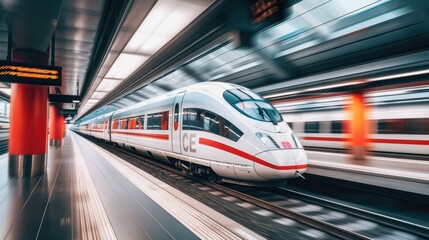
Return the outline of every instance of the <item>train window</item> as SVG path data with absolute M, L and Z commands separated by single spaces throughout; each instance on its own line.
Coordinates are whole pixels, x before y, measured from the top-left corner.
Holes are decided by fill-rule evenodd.
M 206 111 L 204 117 L 204 131 L 210 132 L 218 135 L 222 135 L 220 133 L 219 120 L 219 116 L 208 111 Z
M 342 121 L 332 121 L 331 124 L 331 133 L 342 133 Z
M 161 128 L 163 130 L 168 130 L 169 114 L 169 113 L 167 110 L 166 112 L 162 112 L 162 116 L 161 119 L 162 123 Z
M 128 123 L 127 119 L 122 119 L 121 122 L 121 129 L 127 129 L 128 125 Z
M 232 90 L 227 90 L 224 94 L 225 99 L 229 102 L 243 101 L 248 100 L 259 100 L 264 101 L 264 99 L 260 96 L 253 92 L 246 89 L 230 89 Z
M 174 130 L 176 131 L 178 129 L 179 119 L 179 104 L 177 103 L 175 104 L 174 115 Z
M 319 124 L 319 122 L 305 122 L 305 128 L 304 132 L 307 133 L 319 133 L 320 129 Z
M 136 129 L 136 127 L 137 123 L 136 125 L 137 118 L 129 118 L 128 121 L 128 129 Z
M 154 130 L 168 130 L 168 124 L 169 112 L 168 111 L 164 112 L 161 112 L 147 115 L 147 129 Z
M 183 110 L 183 130 L 191 130 L 204 131 L 219 135 L 234 141 L 238 141 L 243 134 L 239 129 L 227 120 L 216 114 L 212 112 L 206 110 L 189 108 Z
M 160 113 L 156 113 L 154 114 L 149 114 L 147 117 L 147 129 L 154 130 L 161 130 L 161 128 L 162 120 L 161 122 L 162 114 Z
M 231 123 L 229 121 L 225 120 L 225 124 L 223 128 L 221 129 L 224 129 L 224 133 L 223 136 L 234 141 L 238 141 L 239 139 L 243 134 L 238 128 Z
M 181 127 L 185 130 L 203 130 L 203 110 L 199 109 L 184 109 L 183 112 L 183 121 L 182 123 L 183 127 Z
M 280 122 L 283 120 L 281 116 L 275 108 L 268 102 L 262 98 L 258 95 L 250 91 L 243 89 L 233 89 L 231 90 L 226 90 L 223 94 L 224 99 L 232 106 L 237 110 L 244 115 L 248 117 L 259 121 L 270 122 Z
M 112 129 L 117 129 L 118 127 L 118 121 L 116 118 L 114 121 L 113 119 Z
M 381 134 L 393 134 L 404 133 L 404 120 L 398 119 L 384 119 L 378 121 L 378 133 Z
M 144 129 L 144 117 L 142 116 L 138 117 L 136 119 L 135 129 Z
M 294 123 L 292 122 L 288 122 L 290 123 L 287 123 L 291 130 L 293 130 Z
M 381 119 L 383 120 L 378 120 L 378 131 L 376 131 L 380 134 L 429 134 L 429 119 Z
M 405 122 L 405 134 L 429 134 L 429 118 L 424 118 L 420 119 L 406 119 Z

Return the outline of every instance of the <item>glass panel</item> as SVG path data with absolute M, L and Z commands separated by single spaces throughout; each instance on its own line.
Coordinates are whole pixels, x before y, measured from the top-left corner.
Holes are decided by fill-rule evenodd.
M 183 120 L 183 130 L 193 130 L 209 132 L 218 135 L 222 136 L 234 141 L 238 141 L 243 134 L 239 129 L 227 120 L 216 114 L 212 112 L 206 110 L 198 109 L 184 109 Z
M 121 122 L 121 129 L 127 129 L 128 127 L 128 123 L 127 119 L 122 119 Z
M 162 122 L 161 120 L 162 116 L 162 113 L 157 113 L 153 114 L 149 114 L 148 116 L 147 125 L 147 129 L 152 130 L 161 130 L 161 126 Z
M 203 124 L 204 114 L 202 110 L 198 109 L 184 109 L 183 120 L 183 129 L 186 130 L 203 130 Z
M 204 120 L 204 131 L 210 132 L 218 135 L 222 135 L 220 133 L 219 120 L 219 116 L 210 112 L 206 111 L 205 113 Z
M 144 125 L 144 117 L 142 116 L 138 117 L 136 119 L 135 129 L 143 129 Z
M 128 119 L 128 124 L 127 128 L 130 129 L 136 129 L 137 123 L 137 118 L 132 118 Z
M 404 123 L 402 120 L 396 119 L 397 120 L 391 119 L 386 119 L 384 120 L 379 120 L 378 125 L 378 133 L 381 134 L 392 134 L 403 133 L 404 131 L 403 126 L 404 128 Z
M 166 112 L 162 112 L 161 120 L 162 122 L 161 129 L 164 130 L 168 130 L 169 123 L 168 125 L 169 119 L 169 113 L 167 110 Z
M 379 120 L 378 123 L 378 133 L 381 134 L 429 134 L 429 119 L 425 118 L 421 118 L 423 119 L 387 119 Z
M 235 89 L 225 91 L 223 95 L 226 101 L 230 104 L 240 112 L 246 116 L 256 120 L 268 122 L 278 122 L 282 121 L 282 117 L 274 107 L 269 103 L 258 95 L 248 90 Z
M 175 104 L 174 115 L 174 130 L 177 130 L 178 129 L 179 115 L 179 104 L 177 103 Z
M 406 119 L 405 122 L 405 133 L 408 134 L 429 134 L 429 118 L 425 118 L 423 119 Z
M 332 121 L 331 124 L 331 133 L 342 133 L 342 121 Z
M 231 123 L 229 121 L 225 120 L 225 127 L 224 125 L 225 131 L 224 129 L 225 134 L 223 136 L 230 139 L 234 141 L 238 141 L 239 139 L 243 134 L 243 132 L 241 131 L 235 126 Z
M 174 122 L 178 122 L 179 116 L 179 105 L 180 104 L 176 103 L 174 113 Z
M 119 126 L 118 121 L 119 120 L 114 120 L 112 125 L 112 129 L 118 129 L 118 124 Z
M 319 122 L 305 122 L 305 133 L 319 133 L 320 129 L 319 128 Z

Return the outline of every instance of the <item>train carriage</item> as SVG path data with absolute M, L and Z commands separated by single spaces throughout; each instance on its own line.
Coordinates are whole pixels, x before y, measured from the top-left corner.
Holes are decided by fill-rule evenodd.
M 172 163 L 179 168 L 183 168 L 193 173 L 204 175 L 208 175 L 210 180 L 215 181 L 224 180 L 244 183 L 257 182 L 279 182 L 299 176 L 307 170 L 307 160 L 305 152 L 299 140 L 272 105 L 258 95 L 246 88 L 232 84 L 211 82 L 196 84 L 114 112 L 110 117 L 103 116 L 90 121 L 90 135 L 110 141 L 122 147 Z M 97 132 L 101 124 L 102 129 L 107 118 L 108 120 L 109 139 Z M 89 133 L 84 130 L 80 130 L 85 134 Z

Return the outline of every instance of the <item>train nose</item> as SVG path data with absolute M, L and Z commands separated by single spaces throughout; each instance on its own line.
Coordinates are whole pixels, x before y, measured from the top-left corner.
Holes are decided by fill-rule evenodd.
M 298 177 L 297 171 L 300 175 L 301 174 L 307 171 L 307 157 L 304 149 L 289 149 L 285 150 L 277 150 L 265 151 L 255 155 L 255 159 L 259 160 L 254 162 L 254 168 L 256 173 L 261 177 L 268 180 L 278 180 L 282 179 Z

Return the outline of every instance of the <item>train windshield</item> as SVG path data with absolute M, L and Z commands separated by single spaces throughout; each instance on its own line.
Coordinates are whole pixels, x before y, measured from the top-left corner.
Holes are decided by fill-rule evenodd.
M 260 121 L 276 123 L 283 120 L 281 116 L 275 108 L 268 102 L 260 96 L 255 93 L 250 91 L 246 89 L 231 89 L 233 90 L 228 90 L 223 93 L 224 99 L 236 109 L 243 114 L 253 119 Z

